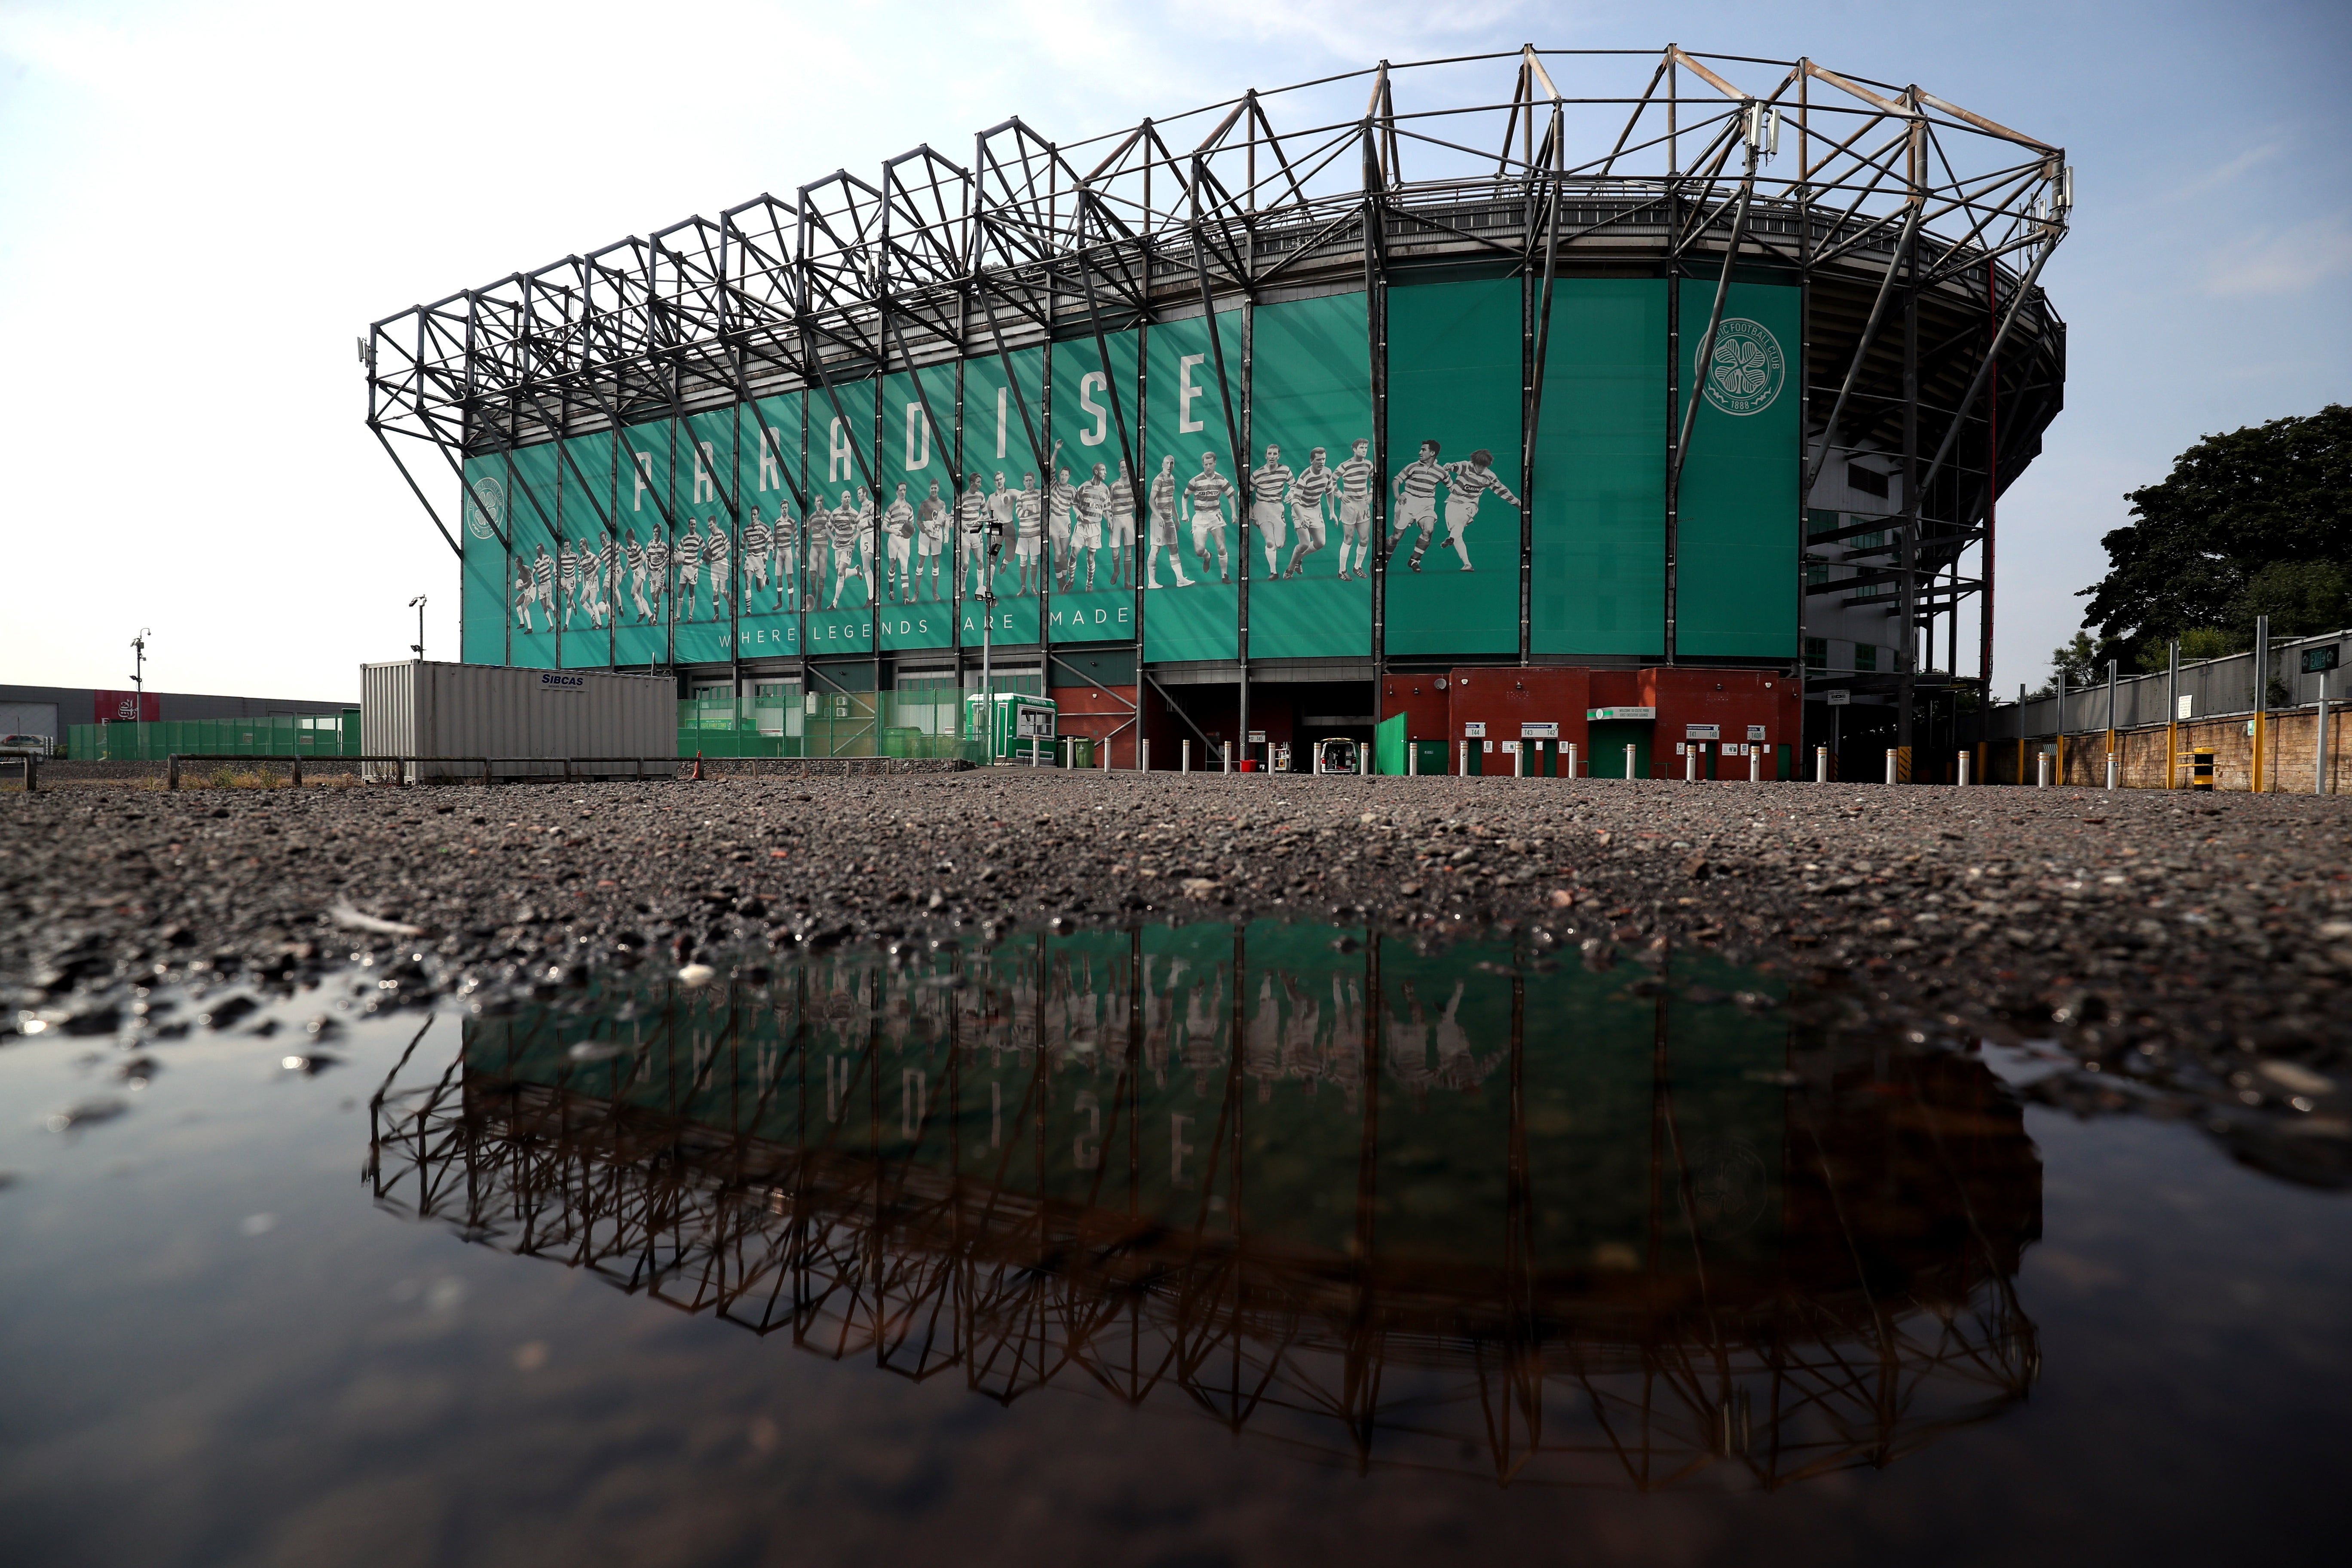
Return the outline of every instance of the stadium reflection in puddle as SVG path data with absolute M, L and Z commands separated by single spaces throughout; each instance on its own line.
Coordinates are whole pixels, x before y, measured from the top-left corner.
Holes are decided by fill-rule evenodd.
M 556 1262 L 809 1352 L 1013 1402 L 1054 1390 L 1175 1408 L 1328 1463 L 1452 1469 L 1506 1483 L 1780 1488 L 1836 1468 L 1884 1465 L 2024 1398 L 2037 1373 L 2036 1333 L 2011 1289 L 2023 1250 L 2041 1235 L 2041 1164 L 2015 1102 L 1975 1056 L 1816 1026 L 1772 979 L 1706 959 L 1596 970 L 1523 932 L 1426 950 L 1356 930 L 1265 922 L 1011 937 L 984 950 L 835 951 L 687 985 L 613 975 L 581 1000 L 467 1022 L 458 1063 L 404 1061 L 376 1097 L 371 1175 L 381 1205 L 517 1254 Z

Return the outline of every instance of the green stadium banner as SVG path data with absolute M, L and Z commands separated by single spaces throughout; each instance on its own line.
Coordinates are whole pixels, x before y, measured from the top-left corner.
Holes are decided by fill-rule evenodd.
M 991 584 L 996 597 L 992 639 L 997 646 L 1035 644 L 1039 639 L 1044 461 L 1031 440 L 1045 440 L 1044 400 L 1045 355 L 1043 346 L 1013 351 L 1008 376 L 1005 360 L 989 353 L 965 361 L 963 367 L 962 451 L 965 468 L 983 477 L 999 552 Z M 988 612 L 984 604 L 968 593 L 961 605 L 960 639 L 965 647 L 981 647 Z M 1021 555 L 1021 493 L 1033 484 L 1041 488 L 1030 502 L 1029 555 Z
M 1659 1194 L 1652 1172 L 1657 1004 L 1632 994 L 1605 974 L 1563 968 L 1542 984 L 1523 989 L 1524 1035 L 1530 1047 L 1519 1092 L 1533 1123 L 1549 1133 L 1527 1140 L 1528 1180 L 1543 1200 L 1534 1208 L 1532 1250 L 1547 1269 L 1632 1271 L 1651 1258 L 1651 1221 Z M 1676 1036 L 1675 1060 L 1688 1060 Z M 1677 1220 L 1682 1209 L 1669 1203 L 1664 1213 Z
M 950 364 L 887 376 L 883 385 L 878 471 L 883 481 L 882 547 L 876 559 L 882 593 L 880 617 L 885 649 L 948 647 L 952 645 L 954 585 L 950 508 L 956 493 L 952 471 L 956 367 Z M 933 416 L 947 423 L 944 429 L 935 426 Z
M 1531 487 L 1535 578 L 1530 590 L 1531 648 L 1537 654 L 1659 656 L 1664 651 L 1664 488 L 1668 413 L 1666 392 L 1666 285 L 1663 279 L 1574 279 L 1554 286 Z
M 1221 1111 L 1226 1110 L 1237 944 L 1232 926 L 1202 923 L 1178 927 L 1146 925 L 1140 934 L 1146 1030 L 1165 1040 L 1163 1068 L 1139 1075 L 1135 1121 L 1142 1150 L 1135 1212 L 1173 1223 L 1230 1232 L 1235 1219 L 1224 1192 L 1232 1185 L 1232 1163 L 1220 1147 Z
M 1207 326 L 1200 317 L 1156 324 L 1150 329 L 1147 353 L 1146 443 L 1150 540 L 1144 555 L 1147 601 L 1145 640 L 1147 660 L 1233 660 L 1238 657 L 1239 551 L 1247 544 L 1234 526 L 1242 503 L 1226 415 L 1238 423 L 1244 408 L 1244 341 L 1238 308 L 1219 312 L 1216 328 L 1228 382 L 1221 386 Z
M 1799 353 L 1800 289 L 1792 286 L 1744 283 L 1734 278 L 1710 363 L 1700 364 L 1716 286 L 1712 280 L 1685 279 L 1680 302 L 1681 339 L 1702 399 L 1683 470 L 1679 500 L 1677 655 L 1691 657 L 1793 658 L 1797 655 L 1800 533 Z
M 798 577 L 802 562 L 799 517 L 791 485 L 802 483 L 803 395 L 796 393 L 764 399 L 751 406 L 739 406 L 738 445 L 742 515 L 738 651 L 745 658 L 799 653 Z
M 558 665 L 558 628 L 573 597 L 565 574 L 577 573 L 568 544 L 562 537 L 557 455 L 551 443 L 520 448 L 493 461 L 499 464 L 509 498 L 512 561 L 510 590 L 516 608 L 516 627 L 509 643 L 511 663 L 520 668 L 553 668 Z
M 615 513 L 624 532 L 625 557 L 629 534 L 635 534 L 644 570 L 644 605 L 642 611 L 635 596 L 635 561 L 627 562 L 632 581 L 627 608 L 613 637 L 614 662 L 620 666 L 652 666 L 670 662 L 668 627 L 671 614 L 675 573 L 671 537 L 663 511 L 679 515 L 669 480 L 674 445 L 671 422 L 663 420 L 625 427 L 622 433 Z
M 1121 420 L 1130 443 L 1140 437 L 1140 409 L 1137 393 L 1141 334 L 1129 331 L 1106 334 L 1109 368 L 1092 336 L 1058 343 L 1053 350 L 1052 441 L 1056 478 L 1048 503 L 1061 512 L 1050 531 L 1057 554 L 1058 573 L 1049 602 L 1049 637 L 1053 641 L 1131 640 L 1135 634 L 1133 501 L 1120 445 Z
M 631 615 L 625 527 L 616 532 L 615 484 L 620 475 L 614 462 L 614 445 L 608 435 L 598 434 L 547 448 L 557 477 L 557 490 L 565 534 L 574 542 L 575 558 L 593 563 L 577 575 L 572 618 L 562 636 L 562 663 L 570 668 L 607 668 L 613 660 L 617 616 Z
M 1251 424 L 1254 503 L 1251 528 L 1250 653 L 1255 658 L 1368 657 L 1371 650 L 1371 491 L 1381 479 L 1371 462 L 1370 363 L 1365 296 L 1360 292 L 1257 307 L 1253 319 Z
M 1245 1222 L 1254 1237 L 1285 1248 L 1313 1248 L 1330 1256 L 1345 1255 L 1358 1230 L 1357 1190 L 1365 1123 L 1362 1082 L 1352 1070 L 1366 1038 L 1381 1038 L 1367 1018 L 1369 979 L 1364 928 L 1330 926 L 1260 921 L 1245 927 L 1246 978 L 1241 1002 L 1244 1032 L 1244 1069 L 1256 1082 L 1240 1122 L 1236 1184 L 1246 1204 Z
M 1516 278 L 1396 286 L 1390 291 L 1387 458 L 1391 489 L 1385 647 L 1390 654 L 1516 655 L 1518 646 L 1519 474 L 1521 441 L 1521 284 Z M 1474 459 L 1479 450 L 1489 455 L 1483 469 Z
M 725 663 L 732 656 L 732 616 L 735 610 L 738 542 L 727 506 L 740 481 L 735 447 L 741 422 L 731 408 L 690 415 L 680 426 L 675 489 L 681 533 L 674 547 L 673 658 L 679 663 Z
M 1787 1100 L 1773 1080 L 1786 1067 L 1786 1041 L 1738 1009 L 1704 1004 L 1678 992 L 1666 998 L 1665 1034 L 1673 1041 L 1669 1084 L 1682 1167 L 1696 1201 L 1690 1209 L 1673 1214 L 1663 1233 L 1662 1266 L 1686 1273 L 1724 1264 L 1738 1268 L 1769 1268 L 1780 1255 L 1786 1186 Z M 1759 984 L 1755 973 L 1701 952 L 1675 972 L 1696 992 Z M 1765 976 L 1759 989 L 1776 1000 L 1785 998 L 1785 986 Z M 1626 1105 L 1620 1125 L 1647 1124 L 1647 1114 Z
M 807 393 L 809 414 L 808 472 L 811 483 L 815 585 L 806 626 L 806 652 L 813 655 L 873 652 L 873 585 L 879 570 L 878 519 L 866 478 L 873 459 L 877 394 L 876 382 L 866 380 L 835 382 Z
M 556 606 L 560 621 L 556 644 L 557 662 L 566 668 L 606 668 L 611 658 L 611 638 L 606 627 L 607 565 L 619 555 L 607 531 L 610 499 L 609 477 L 593 488 L 572 474 L 560 446 L 549 442 L 528 448 L 534 472 L 545 471 L 554 495 L 561 538 L 556 544 Z
M 1509 1189 L 1512 1138 L 1508 1055 L 1512 1039 L 1512 991 L 1508 985 L 1482 983 L 1474 964 L 1508 970 L 1516 958 L 1508 940 L 1459 942 L 1440 952 L 1418 953 L 1405 942 L 1383 942 L 1380 969 L 1382 1051 L 1373 1192 L 1377 1230 L 1383 1246 L 1430 1258 L 1485 1260 L 1503 1257 L 1507 1241 L 1502 1195 Z M 1448 1182 L 1440 1188 L 1428 1184 L 1424 1163 L 1438 1147 L 1448 1151 Z
M 467 663 L 503 665 L 508 661 L 508 629 L 516 623 L 509 561 L 504 537 L 509 525 L 509 509 L 502 458 L 467 458 L 463 464 L 461 598 L 461 658 Z

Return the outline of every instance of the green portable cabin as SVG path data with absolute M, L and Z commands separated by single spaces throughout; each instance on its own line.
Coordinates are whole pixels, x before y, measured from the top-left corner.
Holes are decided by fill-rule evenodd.
M 1055 762 L 1058 704 L 1052 699 L 1013 692 L 973 693 L 965 698 L 965 728 L 967 738 L 986 740 L 990 760 L 1031 761 L 1034 751 L 1040 764 Z

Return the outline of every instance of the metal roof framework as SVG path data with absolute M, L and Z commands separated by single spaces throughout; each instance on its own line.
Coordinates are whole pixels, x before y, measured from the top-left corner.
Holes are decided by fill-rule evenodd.
M 426 447 L 462 479 L 461 459 L 800 388 L 837 404 L 842 383 L 1252 301 L 1276 289 L 1360 279 L 1381 330 L 1381 293 L 1397 269 L 1448 262 L 1505 264 L 1529 280 L 1531 363 L 1542 363 L 1553 283 L 1581 269 L 1639 267 L 1717 282 L 1711 319 L 1676 330 L 1711 345 L 1733 269 L 1763 268 L 1808 284 L 1805 493 L 1835 452 L 1874 450 L 1900 465 L 1900 514 L 1848 531 L 1892 529 L 1884 568 L 1905 625 L 1945 631 L 1955 671 L 1962 601 L 1979 600 L 1981 680 L 1990 678 L 1995 498 L 2036 451 L 2063 393 L 2063 328 L 2037 283 L 2070 222 L 2073 178 L 2062 150 L 1925 91 L 1795 62 L 1689 52 L 1549 51 L 1529 45 L 1507 53 L 1391 64 L 1237 98 L 1076 142 L 1057 142 L 1016 116 L 976 133 L 968 163 L 927 144 L 886 161 L 873 180 L 844 169 L 815 182 L 424 303 L 373 322 L 360 346 L 369 380 L 369 425 L 454 551 L 457 541 L 407 460 Z M 1668 656 L 1672 656 L 1676 487 L 1694 434 L 1696 392 L 1673 369 L 1678 413 L 1668 452 Z M 525 486 L 510 496 L 499 537 L 552 529 L 552 509 Z M 1530 482 L 1543 378 L 1528 375 L 1524 423 Z M 1217 365 L 1234 449 L 1233 367 Z M 1375 431 L 1384 416 L 1381 359 L 1375 354 Z M 1841 578 L 1806 592 L 1847 592 L 1875 580 Z M 1962 556 L 1981 544 L 1980 571 L 1964 576 Z M 1141 484 L 1122 412 L 1119 439 Z

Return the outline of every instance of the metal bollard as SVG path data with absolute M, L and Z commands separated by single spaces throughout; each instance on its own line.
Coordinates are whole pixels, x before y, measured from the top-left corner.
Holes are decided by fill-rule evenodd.
M 1181 742 L 1180 772 L 1186 774 L 1190 773 L 1191 750 L 1191 742 L 1189 738 L 1183 738 Z
M 1101 756 L 1101 770 L 1107 773 L 1111 771 L 1110 742 L 1109 737 L 1106 736 L 1103 742 Z
M 1751 742 L 1748 750 L 1749 783 L 1761 783 L 1760 767 L 1760 748 Z
M 1967 787 L 1970 783 L 1971 755 L 1966 749 L 1957 752 L 1956 775 L 1956 784 L 1959 787 Z
M 2319 673 L 2320 688 L 2315 712 L 2315 795 L 2331 795 L 2328 763 L 2329 757 L 2329 731 L 2330 710 L 2327 692 L 2328 677 L 2326 671 Z
M 180 788 L 180 773 L 179 758 L 176 753 L 167 756 L 167 774 L 166 790 L 176 791 Z
M 2039 751 L 2036 754 L 2036 787 L 2049 787 L 2051 783 L 2052 759 L 2051 753 Z
M 1527 760 L 1528 756 L 1527 742 L 1522 741 L 1518 751 L 1514 753 L 1513 777 L 1527 777 Z
M 1685 743 L 1685 782 L 1698 782 L 1698 743 Z
M 2105 788 L 2110 792 L 2118 789 L 2119 774 L 2119 753 L 2111 750 L 2106 753 L 2105 782 Z
M 1565 776 L 1572 779 L 1578 776 L 1578 746 L 1572 742 L 1568 745 L 1566 761 L 1567 764 Z
M 1139 755 L 1137 772 L 1150 772 L 1150 742 L 1148 739 L 1139 741 Z
M 1895 785 L 1897 782 L 1898 754 L 1896 748 L 1887 748 L 1885 754 L 1885 781 L 1887 785 Z
M 298 752 L 291 758 L 289 787 L 299 789 L 303 786 L 302 758 Z
M 1624 759 L 1624 777 L 1630 781 L 1636 777 L 1636 763 L 1637 746 L 1632 742 L 1623 746 Z
M 1464 740 L 1458 742 L 1457 773 L 1462 776 L 1467 776 L 1469 750 L 1467 741 Z
M 1825 784 L 1829 781 L 1830 766 L 1830 753 L 1827 745 L 1816 747 L 1816 784 Z
M 1408 776 L 1418 776 L 1419 773 L 1418 762 L 1419 758 L 1418 743 L 1408 737 L 1406 743 L 1408 767 L 1407 772 Z
M 1223 771 L 1228 774 L 1232 772 L 1232 743 L 1229 740 L 1221 742 L 1223 756 Z

